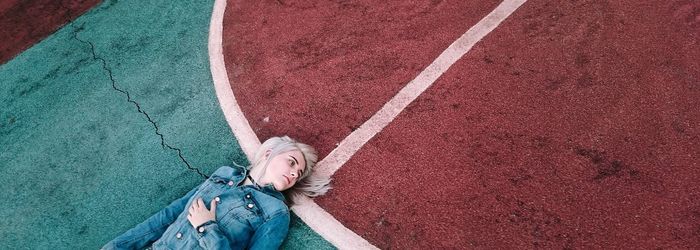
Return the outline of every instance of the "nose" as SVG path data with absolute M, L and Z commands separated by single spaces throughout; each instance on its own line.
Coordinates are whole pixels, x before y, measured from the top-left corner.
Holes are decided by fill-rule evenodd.
M 297 176 L 297 174 L 293 172 L 289 174 L 292 175 L 290 176 L 296 178 Z

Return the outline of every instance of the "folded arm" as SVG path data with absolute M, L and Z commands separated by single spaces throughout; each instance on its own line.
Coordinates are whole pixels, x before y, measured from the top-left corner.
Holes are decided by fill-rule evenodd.
M 174 222 L 179 215 L 183 212 L 186 205 L 190 198 L 194 195 L 201 185 L 199 185 L 190 191 L 184 196 L 176 200 L 163 209 L 150 217 L 145 221 L 139 224 L 106 244 L 102 249 L 141 249 L 148 246 L 160 238 L 170 224 Z

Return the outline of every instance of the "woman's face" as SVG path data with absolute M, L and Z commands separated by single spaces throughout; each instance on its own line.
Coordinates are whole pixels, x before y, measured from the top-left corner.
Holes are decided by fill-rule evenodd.
M 283 191 L 288 189 L 295 185 L 299 177 L 302 176 L 305 170 L 305 160 L 300 150 L 293 150 L 282 153 L 272 158 L 264 174 L 259 183 L 265 185 L 272 183 L 277 191 Z

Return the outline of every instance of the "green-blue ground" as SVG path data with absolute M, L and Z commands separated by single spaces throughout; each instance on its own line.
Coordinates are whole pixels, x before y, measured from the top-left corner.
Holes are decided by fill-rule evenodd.
M 0 67 L 0 191 L 0 219 L 0 249 L 95 249 L 147 218 L 204 180 L 196 170 L 208 175 L 220 166 L 248 162 L 228 126 L 218 104 L 211 79 L 207 49 L 208 30 L 213 1 L 114 1 L 106 1 Z M 334 248 L 293 215 L 292 228 L 283 248 L 290 249 L 329 249 Z

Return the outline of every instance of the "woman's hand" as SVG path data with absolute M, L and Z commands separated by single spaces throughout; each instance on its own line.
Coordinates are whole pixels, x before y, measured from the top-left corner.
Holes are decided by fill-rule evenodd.
M 216 219 L 215 215 L 216 211 L 217 201 L 213 198 L 210 205 L 211 211 L 207 209 L 201 197 L 199 197 L 194 201 L 189 209 L 188 219 L 191 224 L 196 228 L 197 226 L 201 225 L 206 222 L 211 221 Z

